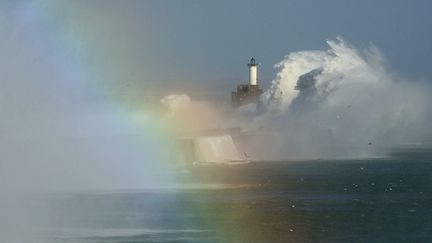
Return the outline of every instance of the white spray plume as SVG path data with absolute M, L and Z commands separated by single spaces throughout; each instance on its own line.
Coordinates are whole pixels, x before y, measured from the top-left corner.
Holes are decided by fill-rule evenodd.
M 177 94 L 172 94 L 162 98 L 160 102 L 168 108 L 169 113 L 167 113 L 171 116 L 175 115 L 176 113 L 188 108 L 191 104 L 191 100 L 189 96 L 185 94 L 175 95 Z
M 280 159 L 349 156 L 369 156 L 376 152 L 376 143 L 381 146 L 418 141 L 419 136 L 425 128 L 424 117 L 428 108 L 427 94 L 417 85 L 407 82 L 399 82 L 386 71 L 382 56 L 374 45 L 363 51 L 358 50 L 339 37 L 335 40 L 327 41 L 330 50 L 324 51 L 303 51 L 290 54 L 281 62 L 275 65 L 279 71 L 269 90 L 264 93 L 261 100 L 264 111 L 255 119 L 256 125 L 266 128 L 272 135 L 268 138 L 274 143 L 271 150 L 265 149 L 259 152 L 261 156 Z
M 342 85 L 360 83 L 358 84 L 383 86 L 390 82 L 390 76 L 383 70 L 382 56 L 376 47 L 372 46 L 362 54 L 339 37 L 335 41 L 331 40 L 327 41 L 330 49 L 326 51 L 302 51 L 293 53 L 289 55 L 281 62 L 274 66 L 279 70 L 277 77 L 272 83 L 271 87 L 263 96 L 264 102 L 271 105 L 271 108 L 276 108 L 285 111 L 300 92 L 302 87 L 297 87 L 303 80 L 298 81 L 301 77 L 308 78 L 312 78 L 317 92 L 317 98 L 325 96 Z

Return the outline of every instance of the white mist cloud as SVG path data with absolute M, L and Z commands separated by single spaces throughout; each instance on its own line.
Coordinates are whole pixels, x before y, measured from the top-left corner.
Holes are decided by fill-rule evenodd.
M 263 154 L 270 157 L 284 158 L 305 158 L 351 156 L 370 156 L 379 153 L 377 148 L 396 144 L 417 142 L 421 142 L 423 133 L 428 127 L 425 122 L 425 116 L 428 112 L 430 99 L 425 89 L 419 84 L 406 81 L 400 82 L 385 69 L 384 59 L 376 47 L 372 46 L 364 51 L 360 51 L 343 40 L 339 38 L 333 41 L 328 41 L 329 49 L 325 51 L 303 51 L 290 54 L 281 62 L 275 65 L 279 71 L 270 89 L 263 94 L 262 101 L 265 111 L 257 117 L 255 121 L 259 126 L 263 126 L 273 135 L 268 138 L 274 142 L 271 150 L 264 150 Z
M 210 129 L 224 128 L 230 124 L 230 122 L 227 117 L 223 115 L 221 110 L 216 108 L 206 101 L 193 101 L 187 94 L 172 94 L 162 98 L 160 102 L 167 110 L 165 114 L 165 120 L 171 124 L 173 128 L 180 130 L 174 131 L 184 135 L 191 135 L 203 130 Z

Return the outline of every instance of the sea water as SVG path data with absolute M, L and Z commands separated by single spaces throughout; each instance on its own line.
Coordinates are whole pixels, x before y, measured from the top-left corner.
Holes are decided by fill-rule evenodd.
M 48 211 L 42 213 L 50 216 L 34 237 L 42 242 L 225 242 L 432 242 L 432 150 L 428 149 L 398 151 L 387 158 L 369 159 L 296 161 L 284 162 L 258 162 L 254 164 L 235 166 L 193 166 L 179 172 L 178 185 L 157 189 L 62 193 L 50 195 L 50 205 Z

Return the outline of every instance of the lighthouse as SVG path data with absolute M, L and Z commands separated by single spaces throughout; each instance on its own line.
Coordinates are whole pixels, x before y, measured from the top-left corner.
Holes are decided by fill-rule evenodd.
M 252 85 L 256 85 L 258 84 L 257 71 L 257 67 L 258 65 L 253 57 L 249 60 L 251 61 L 247 64 L 249 68 L 249 84 Z
M 232 104 L 234 108 L 253 103 L 256 103 L 259 99 L 260 95 L 262 94 L 262 90 L 260 87 L 258 79 L 258 64 L 253 56 L 247 65 L 249 68 L 249 84 L 242 84 L 238 85 L 236 91 L 232 92 Z

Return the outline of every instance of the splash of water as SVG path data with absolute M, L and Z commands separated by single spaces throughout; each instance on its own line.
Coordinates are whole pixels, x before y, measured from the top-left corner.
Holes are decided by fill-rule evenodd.
M 385 68 L 384 59 L 376 47 L 372 46 L 363 51 L 359 51 L 341 38 L 334 40 L 326 41 L 330 48 L 326 51 L 304 51 L 292 53 L 275 66 L 279 71 L 269 90 L 264 93 L 261 100 L 264 110 L 255 121 L 259 126 L 263 126 L 273 133 L 268 139 L 277 145 L 270 151 L 262 151 L 266 156 L 286 158 L 303 157 L 368 156 L 377 152 L 377 146 L 418 141 L 418 136 L 424 128 L 424 115 L 427 109 L 427 96 L 419 86 L 406 82 L 400 82 L 391 75 Z
M 241 155 L 237 149 L 231 136 L 226 134 L 222 135 L 214 136 L 201 137 L 194 139 L 196 157 L 199 162 L 214 162 L 218 163 L 222 162 L 243 161 L 247 158 Z
M 275 66 L 279 71 L 269 90 L 264 93 L 263 100 L 274 109 L 278 109 L 286 111 L 296 97 L 301 96 L 301 91 L 305 91 L 308 86 L 304 86 L 306 78 L 312 78 L 315 82 L 309 86 L 315 88 L 315 99 L 333 98 L 335 95 L 329 96 L 333 92 L 338 92 L 347 89 L 346 85 L 353 85 L 357 84 L 374 88 L 378 88 L 387 85 L 391 82 L 391 78 L 383 68 L 383 58 L 378 49 L 372 46 L 363 53 L 359 51 L 339 37 L 335 40 L 326 41 L 330 48 L 326 51 L 306 51 L 296 52 L 289 55 L 282 61 Z

